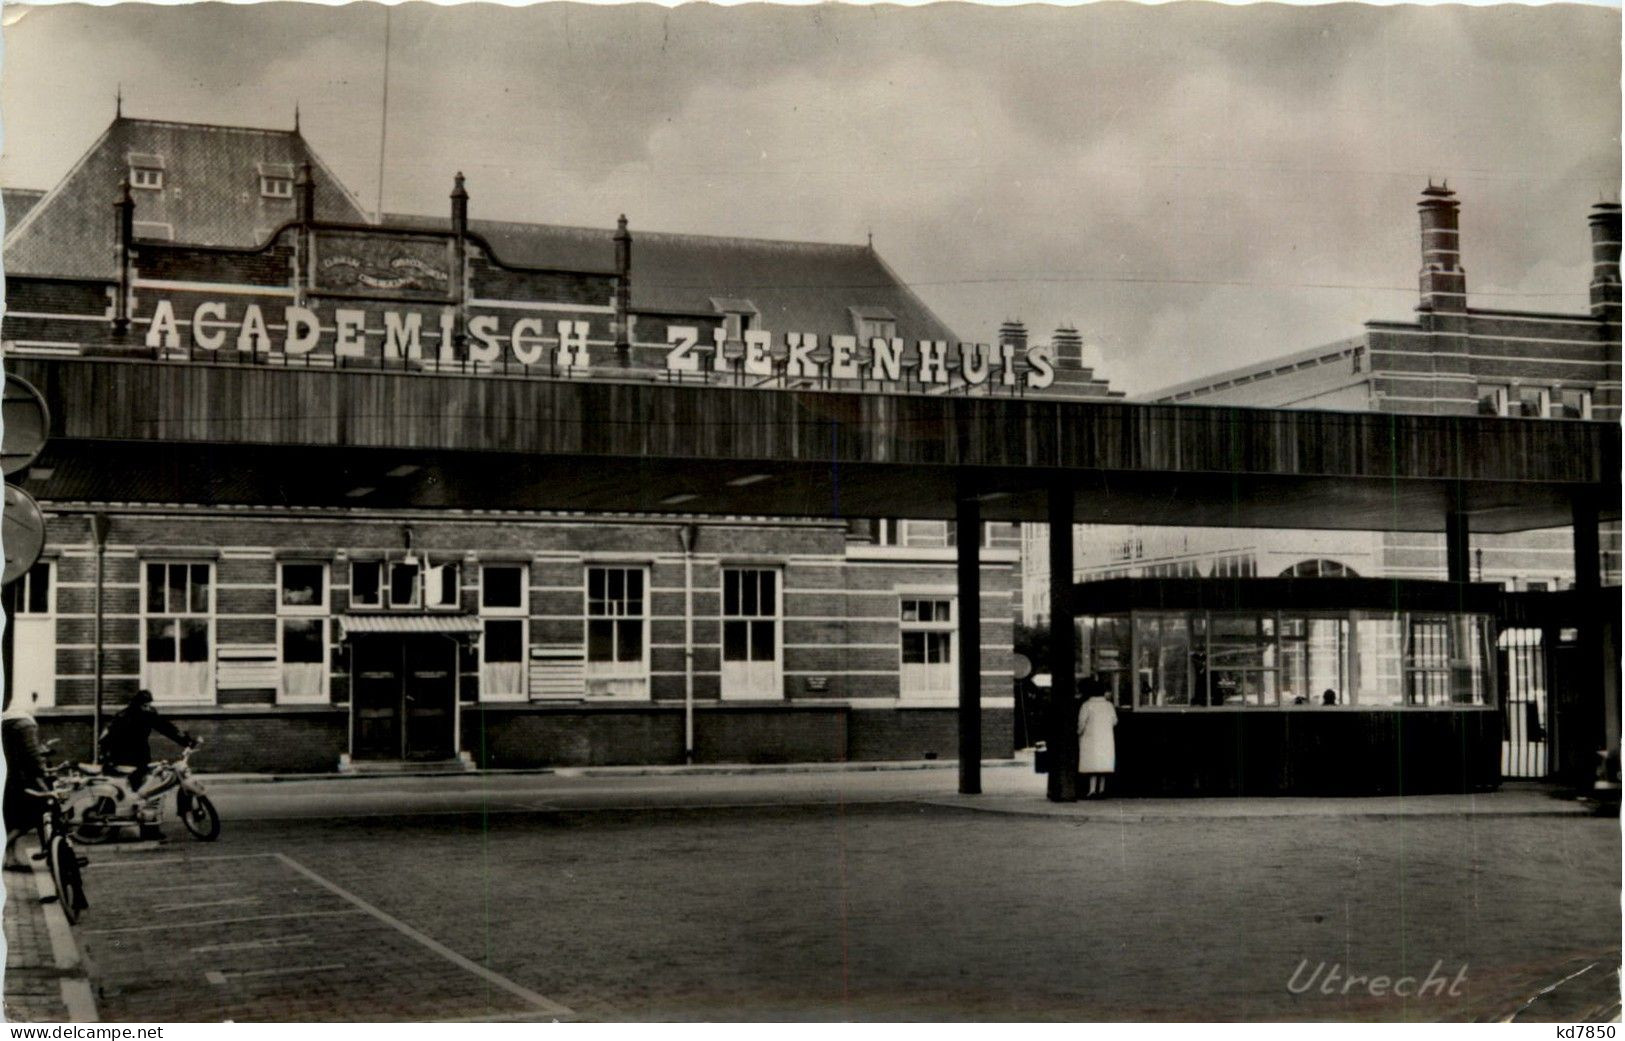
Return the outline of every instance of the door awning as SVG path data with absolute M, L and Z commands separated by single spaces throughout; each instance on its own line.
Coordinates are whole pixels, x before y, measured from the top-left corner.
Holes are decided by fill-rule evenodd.
M 343 638 L 356 634 L 401 633 L 477 634 L 482 630 L 479 617 L 463 614 L 403 614 L 379 613 L 375 614 L 347 614 L 339 616 Z

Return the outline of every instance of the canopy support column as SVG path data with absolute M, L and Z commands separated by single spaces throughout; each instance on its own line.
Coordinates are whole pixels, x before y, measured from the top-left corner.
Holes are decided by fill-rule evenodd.
M 1077 801 L 1077 774 L 1076 635 L 1073 611 L 1074 555 L 1073 539 L 1075 516 L 1074 492 L 1070 486 L 1057 484 L 1049 489 L 1048 509 L 1050 565 L 1050 666 L 1051 682 L 1046 743 L 1048 764 L 1047 795 L 1051 801 L 1067 802 Z
M 1617 657 L 1617 620 L 1606 619 L 1600 594 L 1602 571 L 1599 507 L 1594 500 L 1577 497 L 1573 507 L 1573 542 L 1578 639 L 1577 658 L 1581 663 L 1579 692 L 1583 704 L 1600 705 L 1600 711 L 1584 710 L 1585 715 L 1602 724 L 1601 748 L 1586 751 L 1600 751 L 1617 747 L 1621 734 L 1619 667 Z
M 1469 516 L 1462 512 L 1451 512 L 1446 515 L 1446 549 L 1447 579 L 1452 582 L 1471 582 Z
M 959 788 L 960 794 L 980 794 L 982 790 L 980 764 L 982 740 L 981 695 L 981 535 L 980 502 L 973 496 L 963 495 L 958 499 L 956 519 L 958 640 L 958 726 Z

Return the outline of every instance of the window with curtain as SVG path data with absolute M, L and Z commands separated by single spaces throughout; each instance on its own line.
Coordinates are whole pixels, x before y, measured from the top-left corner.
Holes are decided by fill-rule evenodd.
M 213 565 L 209 563 L 177 562 L 150 562 L 143 566 L 143 638 L 142 684 L 161 702 L 212 702 L 214 695 L 212 648 L 213 642 Z
M 485 564 L 481 569 L 480 608 L 482 619 L 480 694 L 482 700 L 523 700 L 527 695 L 526 672 L 526 655 L 528 644 L 528 603 L 527 570 L 523 564 Z
M 279 565 L 278 616 L 278 638 L 281 684 L 278 700 L 287 703 L 328 701 L 328 641 L 329 619 L 327 565 L 321 562 L 284 562 Z

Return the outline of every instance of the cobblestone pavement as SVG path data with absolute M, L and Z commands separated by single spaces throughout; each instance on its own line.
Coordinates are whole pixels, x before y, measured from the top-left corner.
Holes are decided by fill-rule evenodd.
M 96 1014 L 86 973 L 65 918 L 42 901 L 42 894 L 55 894 L 44 864 L 38 862 L 33 872 L 3 872 L 5 892 L 4 921 L 5 952 L 4 1003 L 5 1019 L 10 1022 L 94 1022 Z M 47 915 L 55 913 L 54 925 L 47 922 Z M 57 942 L 53 945 L 52 930 L 57 931 Z
M 94 906 L 79 927 L 107 1020 L 416 1019 L 1174 1019 L 1457 1020 L 1617 1015 L 1620 903 L 1618 822 L 1559 816 L 1377 818 L 1319 815 L 1168 820 L 1034 817 L 898 804 L 438 814 L 354 819 L 232 821 L 214 845 L 179 838 L 154 850 L 99 854 L 87 877 Z M 1456 990 L 1420 998 L 1338 989 L 1346 975 L 1426 978 L 1431 970 Z M 1289 987 L 1289 981 L 1334 967 L 1339 986 Z

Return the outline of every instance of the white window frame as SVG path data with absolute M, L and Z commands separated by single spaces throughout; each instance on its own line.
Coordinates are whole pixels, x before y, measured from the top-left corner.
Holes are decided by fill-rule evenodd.
M 898 679 L 899 701 L 904 703 L 937 705 L 957 703 L 959 686 L 958 669 L 959 642 L 958 637 L 959 606 L 957 592 L 933 589 L 898 589 L 897 593 L 899 629 L 898 646 Z M 942 634 L 946 635 L 947 657 L 945 663 L 905 663 L 903 651 L 904 638 L 911 633 Z M 910 689 L 905 681 L 910 664 L 927 666 L 946 664 L 946 686 L 930 687 L 923 691 Z M 930 621 L 905 620 L 906 605 L 909 601 L 939 603 L 946 603 L 948 612 L 946 620 L 933 617 Z
M 17 602 L 17 615 L 32 618 L 54 617 L 56 613 L 57 585 L 55 573 L 55 561 L 50 558 L 42 558 L 29 568 L 19 579 L 19 588 Z M 34 574 L 37 569 L 43 569 L 47 577 L 46 607 L 41 611 L 31 611 L 28 606 L 34 584 Z
M 1509 398 L 1509 412 L 1513 401 L 1517 406 L 1516 416 L 1524 418 L 1551 418 L 1552 412 L 1552 389 L 1548 386 L 1536 386 L 1524 384 L 1519 384 L 1514 386 Z M 1524 400 L 1523 395 L 1525 390 L 1532 390 L 1536 392 L 1536 415 L 1532 417 L 1525 417 L 1523 410 Z
M 395 611 L 424 609 L 425 597 L 424 583 L 425 567 L 421 558 L 410 561 L 404 560 L 388 560 L 384 562 L 384 572 L 383 595 L 389 610 Z M 414 569 L 415 575 L 412 584 L 412 596 L 410 601 L 403 603 L 397 603 L 393 595 L 394 588 L 393 575 L 397 567 L 409 567 Z
M 640 563 L 615 561 L 587 561 L 583 568 L 583 657 L 586 668 L 586 697 L 590 700 L 650 700 L 652 695 L 650 635 L 651 631 L 652 597 L 649 565 Z M 640 573 L 642 577 L 643 610 L 641 615 L 593 615 L 591 607 L 591 574 L 595 569 L 607 572 L 614 570 Z M 589 631 L 592 621 L 606 617 L 619 620 L 642 618 L 641 660 L 598 662 L 592 661 Z M 624 688 L 618 691 L 602 688 L 617 686 Z
M 424 610 L 435 612 L 458 611 L 461 607 L 461 596 L 463 576 L 462 561 L 455 559 L 451 559 L 439 564 L 427 566 L 427 560 L 419 564 L 420 602 Z M 455 580 L 452 584 L 452 598 L 448 601 L 431 601 L 429 593 L 429 580 L 430 572 L 445 567 L 454 568 Z
M 1480 402 L 1487 396 L 1493 396 L 1493 414 L 1500 417 L 1508 417 L 1510 397 L 1510 386 L 1506 384 L 1498 384 L 1486 383 L 1477 385 L 1477 396 Z
M 719 569 L 720 584 L 717 591 L 719 596 L 720 643 L 718 649 L 719 670 L 727 671 L 726 648 L 727 644 L 726 627 L 730 622 L 744 622 L 747 628 L 746 643 L 748 652 L 751 645 L 750 624 L 770 620 L 773 624 L 774 655 L 771 659 L 774 676 L 766 691 L 729 692 L 726 677 L 721 680 L 720 695 L 723 700 L 782 700 L 784 696 L 783 672 L 784 664 L 783 618 L 784 580 L 783 570 L 772 566 L 745 564 L 726 564 Z M 729 571 L 754 576 L 767 572 L 774 576 L 774 598 L 769 614 L 726 613 L 726 584 Z M 746 664 L 751 664 L 754 660 L 747 657 Z
M 283 200 L 291 200 L 294 196 L 294 180 L 290 178 L 260 174 L 260 195 L 265 198 Z
M 481 638 L 479 642 L 479 700 L 497 702 L 521 702 L 529 699 L 528 681 L 530 640 L 529 609 L 529 568 L 525 563 L 494 561 L 480 564 L 479 587 L 479 610 L 481 621 Z M 519 622 L 521 645 L 519 690 L 491 694 L 487 670 L 485 629 L 491 621 Z M 487 575 L 492 569 L 510 569 L 519 571 L 520 602 L 518 606 L 492 606 L 487 604 L 485 596 Z
M 278 679 L 277 700 L 278 704 L 327 704 L 331 699 L 331 676 L 330 567 L 326 561 L 291 559 L 277 562 L 277 608 L 276 631 Z M 292 694 L 287 690 L 284 668 L 288 664 L 284 657 L 285 636 L 284 623 L 290 620 L 314 620 L 320 621 L 322 651 L 320 693 L 311 695 Z M 321 600 L 312 604 L 288 604 L 283 601 L 284 571 L 291 566 L 320 568 L 319 586 Z
M 217 703 L 218 671 L 216 658 L 219 650 L 217 635 L 216 608 L 218 593 L 217 569 L 213 560 L 160 557 L 140 559 L 140 683 L 142 688 L 151 691 L 157 704 L 184 705 Z M 204 663 L 206 670 L 205 694 L 197 697 L 181 697 L 159 689 L 163 685 L 156 682 L 147 655 L 148 629 L 150 619 L 203 619 L 207 622 L 208 651 Z M 153 612 L 149 609 L 150 569 L 157 566 L 167 568 L 172 566 L 205 567 L 208 575 L 208 603 L 204 611 L 171 611 Z M 181 637 L 177 626 L 176 642 L 178 654 Z
M 350 610 L 371 611 L 381 611 L 387 609 L 388 597 L 386 560 L 378 559 L 358 559 L 349 561 L 348 588 L 348 601 Z M 356 597 L 356 569 L 362 567 L 378 567 L 378 596 L 375 602 L 359 602 Z
M 162 190 L 164 185 L 164 169 L 156 167 L 132 165 L 129 169 L 129 182 L 132 189 L 155 191 Z
M 13 624 L 38 623 L 45 633 L 38 644 L 31 643 L 27 652 L 22 651 L 21 629 L 17 630 L 17 638 L 14 642 L 18 661 L 23 660 L 23 654 L 38 654 L 48 670 L 50 678 L 44 689 L 30 692 L 38 694 L 38 700 L 30 706 L 37 709 L 54 706 L 56 679 L 55 658 L 57 642 L 56 615 L 57 611 L 58 583 L 56 561 L 51 558 L 42 558 L 29 568 L 19 580 L 17 619 Z M 35 611 L 29 608 L 36 572 L 43 572 L 47 586 L 43 610 Z M 20 694 L 24 688 L 20 677 L 24 671 L 14 666 L 13 679 Z
M 896 336 L 897 319 L 859 317 L 856 321 L 855 333 L 861 344 L 867 347 L 872 340 L 877 338 L 890 340 Z

